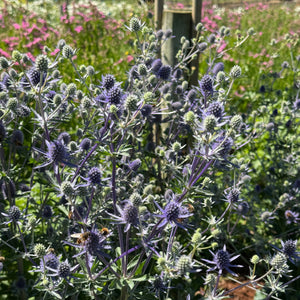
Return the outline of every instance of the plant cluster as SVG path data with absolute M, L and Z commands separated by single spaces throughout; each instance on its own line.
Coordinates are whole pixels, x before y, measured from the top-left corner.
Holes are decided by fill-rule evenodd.
M 272 212 L 262 217 L 249 200 L 247 190 L 250 179 L 251 157 L 238 156 L 239 150 L 257 138 L 256 127 L 246 122 L 247 118 L 238 114 L 230 115 L 228 103 L 232 97 L 234 84 L 242 77 L 243 69 L 238 65 L 228 68 L 221 58 L 228 51 L 221 47 L 231 32 L 226 26 L 214 34 L 207 34 L 201 22 L 196 27 L 197 35 L 191 42 L 182 37 L 177 66 L 166 65 L 159 57 L 160 47 L 173 35 L 170 30 L 155 32 L 134 16 L 126 26 L 134 38 L 134 63 L 127 74 L 126 83 L 119 82 L 114 75 L 101 73 L 91 64 L 79 65 L 74 58 L 81 53 L 63 40 L 58 41 L 55 57 L 48 54 L 51 50 L 32 59 L 15 49 L 10 58 L 1 57 L 0 105 L 1 215 L 1 242 L 0 285 L 7 298 L 18 296 L 24 300 L 28 295 L 43 299 L 65 299 L 72 296 L 82 299 L 165 299 L 169 298 L 190 299 L 204 285 L 203 299 L 224 299 L 231 291 L 220 290 L 219 281 L 226 273 L 236 277 L 241 272 L 246 275 L 250 266 L 249 280 L 238 287 L 249 285 L 257 289 L 264 280 L 263 296 L 267 299 L 286 291 L 287 286 L 298 279 L 300 275 L 290 276 L 299 258 L 295 233 L 298 220 L 296 199 L 300 184 L 296 183 L 282 201 L 291 208 L 286 214 L 287 224 L 291 226 L 292 239 L 285 236 L 266 253 L 253 249 L 249 222 L 256 219 L 268 224 L 275 218 Z M 205 53 L 210 53 L 206 70 L 200 77 L 199 85 L 190 87 L 187 81 L 189 62 L 198 54 L 205 57 Z M 251 29 L 231 47 L 241 47 L 255 32 Z M 68 82 L 60 70 L 72 69 L 77 80 Z M 299 110 L 298 97 L 289 111 L 296 121 Z M 285 118 L 286 109 L 280 118 L 273 121 L 273 128 Z M 288 163 L 299 156 L 292 148 Z M 255 251 L 249 258 L 244 251 L 249 246 Z M 292 179 L 298 171 L 296 166 L 290 173 Z M 281 136 L 286 137 L 287 128 L 285 123 Z M 268 134 L 274 134 L 270 124 Z M 14 280 L 14 290 L 7 287 L 12 284 Z M 289 165 L 284 165 L 282 176 Z

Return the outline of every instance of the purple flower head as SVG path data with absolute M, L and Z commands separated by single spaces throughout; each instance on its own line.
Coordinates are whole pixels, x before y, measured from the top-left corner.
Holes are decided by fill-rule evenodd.
M 68 135 L 70 134 L 66 132 L 62 132 L 58 137 L 58 140 L 62 142 L 63 142 L 64 145 L 68 145 L 71 139 L 70 135 Z
M 296 263 L 291 259 L 293 258 L 297 261 L 300 257 L 298 256 L 299 252 L 295 251 L 297 250 L 297 241 L 295 240 L 296 241 L 291 240 L 287 240 L 286 242 L 281 241 L 282 249 L 282 253 L 286 255 L 289 259 L 291 261 L 294 263 Z
M 151 290 L 154 292 L 155 292 L 157 298 L 159 298 L 161 293 L 165 293 L 168 288 L 167 284 L 164 281 L 161 276 L 155 275 L 155 279 L 152 282 Z
M 216 118 L 220 118 L 222 117 L 224 112 L 224 108 L 222 104 L 220 102 L 216 101 L 211 103 L 210 103 L 206 111 L 206 114 L 210 115 L 214 115 Z
M 101 86 L 107 90 L 111 89 L 115 84 L 116 83 L 115 78 L 113 75 L 108 74 L 104 76 L 102 76 L 102 81 Z
M 157 77 L 163 80 L 168 80 L 171 74 L 172 69 L 171 67 L 167 65 L 163 65 L 157 72 Z
M 88 151 L 90 149 L 91 145 L 91 140 L 88 138 L 84 138 L 81 142 L 79 146 L 82 150 Z
M 54 273 L 49 274 L 49 276 L 54 277 L 58 277 L 67 281 L 69 285 L 73 286 L 73 284 L 69 281 L 71 277 L 72 278 L 73 278 L 72 273 L 80 266 L 78 265 L 71 267 L 67 259 L 66 261 L 65 261 L 60 263 L 56 269 L 52 269 L 51 267 L 51 271 Z M 49 267 L 48 268 L 49 270 Z
M 141 114 L 145 117 L 149 117 L 151 115 L 152 111 L 152 105 L 148 104 L 145 104 L 141 109 Z
M 32 86 L 36 86 L 41 82 L 42 86 L 44 84 L 46 77 L 46 73 L 43 72 L 41 75 L 41 72 L 39 70 L 33 67 L 28 71 L 27 76 L 28 77 L 30 82 Z
M 55 95 L 56 95 L 56 92 L 52 90 L 50 90 L 45 96 L 46 100 L 53 100 Z
M 178 80 L 179 79 L 181 78 L 182 74 L 182 70 L 180 69 L 176 69 L 173 73 L 174 78 Z
M 179 203 L 173 200 L 167 203 L 167 204 L 164 209 L 160 207 L 160 205 L 154 200 L 153 200 L 155 204 L 161 212 L 162 214 L 160 215 L 154 214 L 154 216 L 162 219 L 162 221 L 158 227 L 162 227 L 168 224 L 172 226 L 177 226 L 181 228 L 186 230 L 186 229 L 182 223 L 182 219 L 184 219 L 194 215 L 191 213 L 184 207 Z
M 101 172 L 99 168 L 95 167 L 93 167 L 93 169 L 92 167 L 88 173 L 88 180 L 90 184 L 95 185 L 100 184 L 101 182 Z
M 162 63 L 160 59 L 157 59 L 152 62 L 152 66 L 151 68 L 154 74 L 158 74 L 157 73 L 160 69 L 162 67 Z
M 52 142 L 48 142 L 46 139 L 46 143 L 48 148 L 48 152 L 46 153 L 39 149 L 35 148 L 34 149 L 39 152 L 45 155 L 48 159 L 48 161 L 41 165 L 37 167 L 35 167 L 35 169 L 44 167 L 49 165 L 53 163 L 54 164 L 55 172 L 57 171 L 58 166 L 59 162 L 67 165 L 71 167 L 75 167 L 77 166 L 67 161 L 68 157 L 69 156 L 65 147 L 59 140 L 56 140 Z
M 57 269 L 59 265 L 59 260 L 57 256 L 53 253 L 49 253 L 43 257 L 40 262 L 40 267 L 41 271 L 45 272 L 47 270 L 53 273 L 52 269 L 53 270 L 57 270 Z
M 233 257 L 226 251 L 226 247 L 225 244 L 222 250 L 218 250 L 215 255 L 212 251 L 210 251 L 213 256 L 213 261 L 202 259 L 204 261 L 211 264 L 215 265 L 215 266 L 207 270 L 210 271 L 219 270 L 219 274 L 222 274 L 223 270 L 225 270 L 235 276 L 239 276 L 237 274 L 233 272 L 230 268 L 233 267 L 244 267 L 240 265 L 233 265 L 230 263 L 241 255 L 237 255 Z
M 11 220 L 15 222 L 16 222 L 20 219 L 21 215 L 21 213 L 20 209 L 16 206 L 12 206 L 9 210 L 9 213 L 8 213 Z
M 104 257 L 108 257 L 108 255 L 104 252 L 102 252 L 106 249 L 110 249 L 110 247 L 107 243 L 106 239 L 111 234 L 105 235 L 101 234 L 101 232 L 95 229 L 90 230 L 92 231 L 88 231 L 78 234 L 71 235 L 71 237 L 76 238 L 77 238 L 77 243 L 75 244 L 67 242 L 64 243 L 82 250 L 77 254 L 73 256 L 75 257 L 79 256 L 83 254 L 88 254 L 93 256 Z
M 240 190 L 236 188 L 231 188 L 230 190 L 225 192 L 226 200 L 227 202 L 231 204 L 235 203 L 239 201 Z
M 9 213 L 2 213 L 2 215 L 10 219 L 6 222 L 4 222 L 4 224 L 15 223 L 21 224 L 20 220 L 24 220 L 27 215 L 23 215 L 20 209 L 16 206 L 11 206 L 8 212 Z
M 193 89 L 191 89 L 188 93 L 186 97 L 187 97 L 187 98 L 191 103 L 195 100 L 197 96 L 197 92 Z
M 290 210 L 286 210 L 285 213 L 285 215 L 287 222 L 285 223 L 289 224 L 293 223 L 297 224 L 299 222 L 300 218 L 298 218 L 299 214 L 299 213 L 294 212 Z
M 213 95 L 213 81 L 212 77 L 208 75 L 204 75 L 199 83 L 201 92 L 203 96 Z
M 141 165 L 141 161 L 140 159 L 136 159 L 132 161 L 131 161 L 128 166 L 129 166 L 129 169 L 134 172 L 136 172 L 139 168 Z
M 123 208 L 123 209 L 118 205 L 117 204 L 117 208 L 121 216 L 117 216 L 109 213 L 108 214 L 112 217 L 113 221 L 112 223 L 117 224 L 125 224 L 125 227 L 124 232 L 127 232 L 131 227 L 132 226 L 136 227 L 139 223 L 139 215 L 138 208 L 133 205 L 130 201 L 125 201 L 127 202 Z
M 108 90 L 107 94 L 107 98 L 110 104 L 114 104 L 116 105 L 120 104 L 122 96 L 122 89 L 117 86 L 115 86 Z
M 42 215 L 45 219 L 50 219 L 53 215 L 53 211 L 51 207 L 52 206 L 46 205 L 45 205 L 43 210 Z
M 217 75 L 218 72 L 223 71 L 224 71 L 224 64 L 221 62 L 219 62 L 215 64 L 212 70 L 213 75 Z

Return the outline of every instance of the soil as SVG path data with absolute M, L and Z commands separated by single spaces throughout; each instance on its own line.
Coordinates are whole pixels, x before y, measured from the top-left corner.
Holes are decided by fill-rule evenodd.
M 241 288 L 236 290 L 228 294 L 232 297 L 229 299 L 240 300 L 253 300 L 255 296 L 256 292 L 255 290 L 248 286 L 245 286 Z M 221 289 L 229 290 L 234 288 L 240 285 L 240 284 L 230 280 L 222 280 L 219 285 Z M 238 280 L 243 283 L 244 283 L 248 281 L 248 280 L 244 279 L 246 280 Z

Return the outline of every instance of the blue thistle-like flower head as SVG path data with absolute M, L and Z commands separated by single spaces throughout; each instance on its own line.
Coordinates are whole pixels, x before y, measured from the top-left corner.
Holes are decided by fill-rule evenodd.
M 123 209 L 119 206 L 117 204 L 117 208 L 121 216 L 118 216 L 108 213 L 112 218 L 114 224 L 125 224 L 125 227 L 124 232 L 127 232 L 131 227 L 132 226 L 136 227 L 139 223 L 139 215 L 138 208 L 133 205 L 130 201 L 126 201 L 126 203 Z
M 215 266 L 209 269 L 208 272 L 210 271 L 219 270 L 219 274 L 222 274 L 223 270 L 225 270 L 235 276 L 239 276 L 231 270 L 229 269 L 232 267 L 244 267 L 240 265 L 233 265 L 230 263 L 241 255 L 237 255 L 233 257 L 226 251 L 226 246 L 224 245 L 223 249 L 218 250 L 215 255 L 212 251 L 210 251 L 213 256 L 213 261 L 202 259 L 204 261 L 211 264 L 215 265 Z
M 128 166 L 129 166 L 129 169 L 134 172 L 136 172 L 139 168 L 141 165 L 141 161 L 140 159 L 136 159 L 132 161 L 131 161 Z
M 217 118 L 221 118 L 223 116 L 224 108 L 222 104 L 220 102 L 216 101 L 211 103 L 210 103 L 207 109 L 206 108 L 206 113 L 209 115 L 213 115 Z
M 158 74 L 157 73 L 160 69 L 162 66 L 162 61 L 159 59 L 157 59 L 153 61 L 151 67 L 152 70 L 154 74 Z
M 223 62 L 219 62 L 215 64 L 212 70 L 213 75 L 217 76 L 216 75 L 221 71 L 224 71 L 224 66 Z
M 92 185 L 96 185 L 101 183 L 101 172 L 99 168 L 95 167 L 93 167 L 93 169 L 92 167 L 88 173 L 88 180 Z
M 300 257 L 298 256 L 299 252 L 295 251 L 297 250 L 297 241 L 295 240 L 296 241 L 291 240 L 287 240 L 286 242 L 281 241 L 282 249 L 282 253 L 286 255 L 292 263 L 295 263 L 293 259 L 293 257 L 296 261 L 299 260 Z
M 9 209 L 9 213 L 8 213 L 11 220 L 15 222 L 19 220 L 21 216 L 21 212 L 19 208 L 17 206 L 13 206 Z
M 158 203 L 154 201 L 155 205 L 158 207 L 162 214 L 158 215 L 154 214 L 155 217 L 158 217 L 162 219 L 162 221 L 159 226 L 159 228 L 169 224 L 172 226 L 177 226 L 182 228 L 186 230 L 186 228 L 182 223 L 182 219 L 188 218 L 194 214 L 191 213 L 184 207 L 179 203 L 173 200 L 169 202 L 168 202 L 164 209 L 160 207 Z
M 88 151 L 90 149 L 91 145 L 91 140 L 88 138 L 84 138 L 81 142 L 79 146 L 82 150 Z
M 68 262 L 66 261 L 64 262 L 63 262 L 59 265 L 58 270 L 58 276 L 62 278 L 68 278 L 71 274 L 71 268 Z
M 43 210 L 42 215 L 45 219 L 50 219 L 53 215 L 53 211 L 51 207 L 52 206 L 46 205 L 45 205 Z
M 171 74 L 172 69 L 171 67 L 167 65 L 163 65 L 157 72 L 157 77 L 163 80 L 168 80 Z
M 71 139 L 70 135 L 68 135 L 70 134 L 66 132 L 62 132 L 58 137 L 58 140 L 62 142 L 63 142 L 64 145 L 68 145 Z
M 111 89 L 115 84 L 116 83 L 115 78 L 113 75 L 109 74 L 108 74 L 104 76 L 102 76 L 102 82 L 101 86 L 107 90 Z
M 122 92 L 121 88 L 117 87 L 119 86 L 114 86 L 108 91 L 107 95 L 109 103 L 112 104 L 118 105 L 121 102 Z
M 48 156 L 52 162 L 59 163 L 57 162 L 62 162 L 66 159 L 67 155 L 67 154 L 66 150 L 63 144 L 59 140 L 55 140 L 55 141 L 48 143 Z
M 201 92 L 203 96 L 213 95 L 213 81 L 212 77 L 208 75 L 204 75 L 199 83 Z
M 56 270 L 58 268 L 59 264 L 59 260 L 57 256 L 53 253 L 48 253 L 50 254 L 45 255 L 43 259 L 41 259 L 40 264 L 40 269 L 43 271 L 45 271 L 45 267 L 47 269 L 53 269 L 49 271 Z

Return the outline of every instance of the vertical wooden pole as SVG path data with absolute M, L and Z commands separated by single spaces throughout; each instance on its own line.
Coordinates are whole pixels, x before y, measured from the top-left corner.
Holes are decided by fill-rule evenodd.
M 162 28 L 162 18 L 163 14 L 164 0 L 155 0 L 154 14 L 155 26 L 155 30 L 158 30 Z
M 192 0 L 192 13 L 193 33 L 193 37 L 197 36 L 196 35 L 196 33 L 195 28 L 198 23 L 201 22 L 202 4 L 202 0 Z M 191 67 L 193 70 L 193 72 L 190 78 L 190 80 L 189 84 L 192 85 L 198 85 L 199 62 L 199 53 L 196 58 L 191 62 Z

